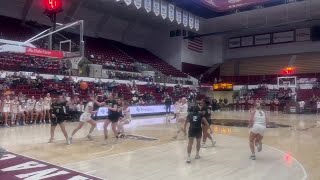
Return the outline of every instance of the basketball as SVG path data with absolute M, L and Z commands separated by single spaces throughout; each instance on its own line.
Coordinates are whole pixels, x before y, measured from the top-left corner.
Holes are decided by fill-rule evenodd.
M 80 83 L 80 87 L 82 90 L 86 90 L 88 87 L 88 86 L 87 82 L 82 82 Z

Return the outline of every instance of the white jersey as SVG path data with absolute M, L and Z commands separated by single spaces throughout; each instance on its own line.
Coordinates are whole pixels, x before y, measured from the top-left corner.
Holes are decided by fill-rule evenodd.
M 94 106 L 94 104 L 91 100 L 90 102 L 88 102 L 84 110 L 85 113 L 91 113 L 90 110 L 91 109 L 92 110 Z
M 175 110 L 173 111 L 176 113 L 180 113 L 180 108 L 181 104 L 178 102 L 177 101 L 174 105 Z
M 77 106 L 76 104 L 77 111 L 80 112 L 84 112 L 84 105 L 78 104 Z
M 12 101 L 11 104 L 12 109 L 12 113 L 18 113 L 19 109 L 19 103 L 20 105 L 19 101 L 14 102 L 16 101 Z
M 34 109 L 36 102 L 36 100 L 32 100 L 30 98 L 27 102 L 27 106 L 29 110 L 30 110 Z
M 131 115 L 129 107 L 127 107 L 127 108 L 122 110 L 122 112 L 124 116 L 125 119 L 127 119 L 131 118 Z
M 180 113 L 186 113 L 184 114 L 188 113 L 188 105 L 186 102 L 185 104 L 181 104 L 180 109 Z
M 49 106 L 50 107 L 52 103 L 52 101 L 51 97 L 47 98 L 49 97 L 45 97 L 44 100 L 44 106 Z
M 10 99 L 9 101 L 5 100 L 4 99 L 3 105 L 3 109 L 10 109 L 11 103 Z
M 35 110 L 37 111 L 39 111 L 37 112 L 43 111 L 43 102 L 38 101 L 37 103 L 36 101 Z
M 256 110 L 254 116 L 254 125 L 259 125 L 266 126 L 266 117 L 265 112 L 264 112 L 260 110 Z

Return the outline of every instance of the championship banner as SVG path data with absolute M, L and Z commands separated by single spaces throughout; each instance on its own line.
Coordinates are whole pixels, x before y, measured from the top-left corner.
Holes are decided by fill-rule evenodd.
M 289 31 L 285 32 L 273 33 L 273 43 L 278 43 L 293 42 L 294 40 L 294 31 Z
M 139 9 L 142 7 L 142 0 L 134 0 L 134 4 L 138 10 Z
M 254 37 L 255 39 L 255 45 L 266 45 L 271 43 L 271 34 L 266 34 L 262 35 L 258 35 Z
M 166 1 L 162 0 L 161 1 L 161 15 L 163 19 L 166 19 L 167 17 L 168 12 L 167 11 L 168 6 Z
M 130 5 L 132 2 L 132 0 L 124 0 L 126 4 L 126 5 Z
M 229 43 L 227 44 L 229 44 L 229 48 L 236 48 L 241 46 L 241 38 L 231 38 L 233 39 L 229 39 Z
M 296 41 L 300 42 L 303 41 L 310 41 L 311 39 L 311 33 L 310 28 L 302 28 L 300 29 L 296 29 L 295 33 L 296 39 Z
M 183 24 L 186 28 L 188 25 L 188 12 L 184 11 L 183 12 Z
M 144 7 L 147 13 L 148 12 L 149 13 L 151 11 L 152 7 L 152 1 L 150 0 L 144 0 Z
M 197 32 L 199 29 L 199 17 L 195 17 L 195 28 Z
M 174 9 L 174 5 L 170 4 L 168 5 L 169 9 L 168 16 L 170 21 L 173 22 L 174 20 L 174 16 L 175 12 Z
M 176 8 L 176 20 L 178 24 L 181 24 L 182 20 L 182 12 L 180 8 Z
M 153 3 L 153 10 L 156 16 L 158 16 L 160 13 L 160 1 L 158 0 L 154 0 Z
M 242 37 L 241 40 L 241 46 L 244 47 L 253 46 L 253 40 L 254 40 L 253 36 L 249 36 L 247 37 Z
M 194 14 L 193 16 L 190 12 L 189 15 L 189 26 L 192 30 L 194 27 Z

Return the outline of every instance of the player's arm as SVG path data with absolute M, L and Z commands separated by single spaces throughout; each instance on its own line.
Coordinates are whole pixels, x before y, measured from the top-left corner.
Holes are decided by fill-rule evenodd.
M 114 111 L 118 111 L 118 106 L 115 104 L 113 108 L 108 106 L 106 106 L 109 110 Z
M 254 118 L 255 110 L 254 112 L 250 114 L 250 117 L 248 127 L 251 128 L 252 128 L 254 122 Z
M 202 123 L 210 128 L 210 125 L 209 124 L 206 118 L 204 116 L 202 119 Z M 210 130 L 211 130 L 212 129 L 210 129 Z
M 49 111 L 52 117 L 55 118 L 56 117 L 55 113 L 56 111 L 54 107 L 52 105 Z
M 101 102 L 101 103 L 96 100 L 94 100 L 94 103 L 99 106 L 105 106 L 107 104 L 105 102 Z

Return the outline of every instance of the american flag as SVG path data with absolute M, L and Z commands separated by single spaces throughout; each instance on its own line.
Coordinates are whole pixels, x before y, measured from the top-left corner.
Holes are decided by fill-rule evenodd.
M 188 39 L 188 49 L 196 52 L 201 53 L 203 52 L 203 38 L 201 37 L 196 37 Z

